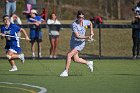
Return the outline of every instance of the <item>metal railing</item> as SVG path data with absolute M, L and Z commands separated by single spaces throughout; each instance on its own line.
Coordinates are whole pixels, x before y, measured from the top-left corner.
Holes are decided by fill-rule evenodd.
M 93 28 L 97 28 L 99 31 L 98 30 L 99 34 L 99 42 L 98 40 L 99 46 L 99 58 L 103 57 L 102 56 L 102 41 L 101 43 L 102 38 L 101 33 L 102 35 L 102 29 L 109 28 L 122 29 L 126 29 L 130 28 L 128 29 L 135 28 L 140 28 L 140 26 L 138 25 L 124 24 L 97 24 L 99 25 L 95 25 L 97 26 Z M 31 25 L 25 24 L 21 24 L 23 25 L 19 25 L 23 28 L 29 28 L 35 26 L 33 25 L 29 24 Z M 62 24 L 61 27 L 64 28 L 71 28 L 71 25 L 69 24 Z M 43 24 L 41 24 L 40 27 L 43 28 L 48 28 L 49 25 Z M 53 25 L 56 26 L 61 26 L 59 25 Z M 1 24 L 0 26 L 1 28 Z

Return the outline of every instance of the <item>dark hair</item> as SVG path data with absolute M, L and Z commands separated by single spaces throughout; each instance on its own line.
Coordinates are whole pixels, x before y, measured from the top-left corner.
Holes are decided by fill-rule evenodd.
M 79 15 L 83 15 L 85 14 L 81 11 L 78 11 L 77 14 L 77 18 L 79 18 Z
M 52 14 L 56 14 L 54 15 L 57 16 L 56 13 L 52 12 L 50 15 L 50 19 L 52 19 Z
M 5 15 L 2 17 L 4 20 L 5 17 L 9 17 L 9 15 Z
M 138 7 L 140 7 L 140 0 L 137 4 Z

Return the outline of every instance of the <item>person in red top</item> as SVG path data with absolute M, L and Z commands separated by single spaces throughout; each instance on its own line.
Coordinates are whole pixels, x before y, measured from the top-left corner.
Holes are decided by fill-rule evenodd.
M 43 10 L 41 14 L 41 16 L 45 21 L 47 19 L 47 15 L 46 8 L 43 8 Z

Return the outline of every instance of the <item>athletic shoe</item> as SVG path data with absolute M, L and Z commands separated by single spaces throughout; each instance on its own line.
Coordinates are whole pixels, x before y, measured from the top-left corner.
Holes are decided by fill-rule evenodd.
M 9 70 L 10 72 L 19 70 L 16 68 L 18 67 L 11 67 L 13 68 Z
M 51 55 L 48 57 L 53 58 L 53 56 Z
M 68 73 L 65 69 L 60 75 L 60 77 L 67 77 L 68 75 Z
M 35 54 L 33 52 L 32 54 L 32 58 L 35 58 Z
M 41 56 L 43 55 L 39 54 L 39 58 L 43 57 Z
M 24 54 L 20 54 L 20 58 L 22 63 L 24 64 L 25 61 Z
M 57 56 L 53 56 L 53 58 L 57 58 Z
M 138 57 L 136 56 L 131 57 L 134 59 L 135 59 Z
M 87 65 L 91 72 L 93 72 L 93 61 L 88 61 Z

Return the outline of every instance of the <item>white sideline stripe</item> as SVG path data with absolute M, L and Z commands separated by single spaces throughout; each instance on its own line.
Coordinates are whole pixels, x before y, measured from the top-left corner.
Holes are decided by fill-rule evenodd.
M 41 89 L 41 91 L 37 93 L 46 93 L 47 91 L 47 89 L 43 87 L 36 86 L 27 84 L 23 84 L 21 85 L 32 87 L 36 88 Z
M 0 82 L 0 83 L 9 84 L 13 84 L 20 85 L 27 86 L 40 89 L 42 91 L 37 92 L 40 93 L 47 93 L 47 89 L 43 87 L 33 85 L 25 84 L 16 83 L 6 82 Z

